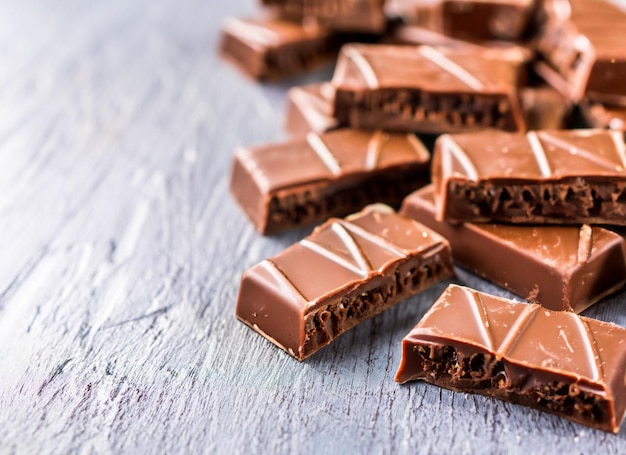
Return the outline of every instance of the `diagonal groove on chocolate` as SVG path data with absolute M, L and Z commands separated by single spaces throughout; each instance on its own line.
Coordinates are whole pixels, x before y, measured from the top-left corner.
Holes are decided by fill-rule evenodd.
M 456 224 L 435 220 L 436 211 L 432 184 L 411 194 L 403 202 L 401 213 L 422 223 L 444 236 L 450 241 L 453 257 L 457 264 L 529 301 L 540 304 L 549 309 L 581 312 L 608 295 L 622 288 L 626 281 L 626 242 L 622 236 L 603 227 L 584 225 L 564 225 L 542 226 L 487 223 L 462 223 Z
M 534 304 L 526 304 L 492 296 L 460 286 L 450 285 L 411 332 L 404 338 L 402 359 L 395 380 L 402 383 L 413 380 L 421 380 L 454 390 L 478 393 L 547 411 L 579 423 L 607 431 L 617 432 L 626 410 L 626 396 L 621 392 L 626 371 L 626 329 L 615 325 L 582 317 L 570 312 L 553 312 Z
M 428 46 L 405 46 L 350 44 L 342 47 L 332 82 L 335 87 L 334 114 L 339 123 L 353 128 L 380 129 L 407 132 L 436 133 L 475 130 L 488 127 L 519 132 L 525 128 L 516 92 L 524 60 L 513 58 L 504 52 L 488 56 L 466 49 L 438 49 Z
M 430 167 L 430 153 L 415 135 L 386 133 L 382 131 L 366 132 L 340 129 L 322 134 L 311 133 L 288 142 L 238 150 L 236 155 L 231 181 L 231 191 L 259 232 L 269 234 L 285 229 L 324 220 L 330 216 L 342 216 L 358 210 L 369 203 L 380 202 L 398 207 L 405 196 L 428 182 Z
M 626 178 L 624 145 L 621 132 L 601 130 L 554 130 L 550 131 L 531 131 L 524 135 L 492 131 L 441 136 L 437 142 L 433 159 L 433 176 L 439 219 L 457 222 L 478 222 L 491 221 L 525 223 L 626 225 Z
M 303 360 L 360 322 L 379 313 L 402 300 L 453 274 L 448 241 L 419 223 L 396 214 L 389 207 L 372 206 L 343 220 L 332 219 L 315 230 L 312 235 L 293 245 L 278 255 L 262 262 L 245 272 L 242 278 L 237 306 L 237 318 L 299 360 Z M 312 268 L 317 274 L 317 280 L 310 280 Z

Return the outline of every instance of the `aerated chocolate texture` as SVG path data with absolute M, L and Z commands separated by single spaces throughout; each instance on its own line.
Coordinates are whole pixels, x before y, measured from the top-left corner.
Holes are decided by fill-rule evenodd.
M 267 234 L 324 220 L 330 216 L 342 216 L 358 210 L 371 202 L 381 202 L 398 207 L 405 195 L 429 182 L 430 154 L 415 135 L 378 132 L 362 132 L 343 129 L 319 135 L 311 133 L 304 138 L 289 142 L 239 150 L 236 154 L 231 181 L 231 191 L 259 233 Z
M 432 174 L 439 219 L 457 222 L 477 222 L 492 221 L 519 223 L 586 224 L 626 225 L 626 153 L 622 133 L 617 131 L 593 130 L 554 131 L 530 132 L 526 134 L 510 134 L 493 131 L 442 136 L 438 139 L 435 149 Z
M 626 242 L 622 236 L 601 227 L 579 226 L 521 226 L 501 224 L 469 223 L 452 224 L 436 220 L 436 211 L 432 184 L 407 196 L 402 205 L 401 214 L 416 220 L 444 236 L 450 241 L 454 261 L 474 273 L 505 288 L 530 301 L 540 304 L 548 309 L 581 312 L 602 298 L 623 287 L 626 281 Z
M 415 221 L 399 216 L 389 209 L 373 206 L 344 220 L 332 219 L 316 229 L 312 235 L 293 245 L 278 255 L 264 261 L 245 272 L 241 282 L 236 311 L 237 317 L 254 330 L 299 360 L 303 360 L 360 322 L 379 313 L 400 301 L 451 275 L 453 271 L 448 243 L 442 237 Z
M 452 284 L 402 342 L 402 359 L 395 380 L 402 383 L 413 380 L 421 380 L 454 390 L 482 394 L 556 414 L 578 423 L 603 430 L 617 433 L 626 409 L 626 391 L 624 380 L 626 373 L 626 329 L 615 325 L 579 316 L 571 312 L 549 311 L 538 305 L 521 303 L 492 296 Z
M 491 127 L 511 131 L 524 131 L 524 124 L 516 93 L 520 64 L 507 59 L 487 59 L 474 52 L 448 50 L 444 51 L 428 46 L 411 47 L 407 46 L 359 45 L 353 44 L 342 47 L 332 83 L 336 87 L 334 115 L 340 123 L 356 128 L 372 129 L 377 128 L 407 132 L 436 133 L 474 130 Z
M 330 63 L 337 54 L 342 42 L 328 30 L 320 27 L 304 27 L 300 25 L 284 21 L 273 19 L 244 20 L 231 18 L 223 26 L 220 46 L 222 55 L 229 59 L 252 77 L 263 80 L 270 80 L 292 75 L 314 68 L 325 63 Z
M 280 16 L 290 20 L 305 21 L 314 21 L 333 30 L 345 32 L 355 32 L 382 33 L 386 28 L 387 20 L 383 12 L 384 0 L 262 0 L 263 5 L 274 7 Z

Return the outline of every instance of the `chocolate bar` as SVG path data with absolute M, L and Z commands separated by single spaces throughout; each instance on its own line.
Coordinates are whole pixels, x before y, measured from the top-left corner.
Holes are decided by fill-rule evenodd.
M 405 197 L 400 213 L 425 225 L 449 240 L 454 261 L 470 271 L 530 301 L 540 304 L 549 309 L 581 312 L 608 295 L 623 287 L 626 282 L 626 242 L 623 237 L 607 229 L 587 226 L 522 226 L 502 224 L 470 223 L 453 224 L 436 220 L 433 186 L 429 185 Z
M 433 284 L 452 275 L 453 271 L 448 243 L 442 237 L 416 222 L 395 214 L 389 207 L 371 206 L 344 220 L 332 219 L 316 229 L 310 236 L 246 271 L 242 278 L 237 304 L 236 314 L 241 321 L 300 361 L 317 351 L 360 322 L 377 314 Z
M 278 15 L 286 19 L 307 22 L 315 22 L 325 27 L 336 31 L 347 32 L 374 33 L 382 33 L 386 28 L 387 20 L 383 12 L 384 0 L 262 0 L 263 5 L 274 8 Z
M 354 128 L 373 129 L 380 128 L 388 130 L 407 132 L 432 133 L 467 131 L 491 127 L 512 131 L 523 131 L 525 127 L 516 93 L 519 70 L 518 64 L 510 61 L 485 58 L 478 52 L 443 50 L 427 46 L 358 45 L 350 44 L 342 48 L 332 82 L 336 88 L 334 110 L 334 115 L 339 121 Z
M 532 131 L 524 135 L 492 131 L 441 136 L 437 141 L 433 158 L 432 178 L 435 189 L 435 197 L 438 209 L 437 218 L 455 222 L 478 222 L 493 221 L 517 223 L 590 224 L 626 225 L 626 149 L 621 132 L 604 130 L 549 130 L 545 131 Z
M 519 40 L 525 37 L 534 14 L 535 8 L 535 0 L 442 0 L 442 19 L 443 29 L 446 34 L 460 39 L 477 41 L 488 40 Z
M 582 317 L 570 312 L 550 311 L 538 305 L 521 303 L 493 296 L 451 284 L 417 325 L 402 341 L 402 359 L 395 380 L 401 383 L 414 380 L 420 380 L 453 390 L 481 394 L 548 412 L 587 426 L 617 433 L 626 409 L 626 386 L 624 382 L 626 371 L 626 329 L 612 324 Z
M 537 39 L 537 48 L 543 59 L 537 63 L 536 70 L 544 79 L 575 102 L 579 102 L 585 95 L 594 97 L 599 101 L 616 104 L 626 104 L 626 54 L 623 37 L 626 36 L 626 11 L 602 0 L 584 1 L 571 1 L 571 13 L 568 20 L 563 20 L 558 17 L 548 21 Z
M 252 19 L 248 20 L 231 18 L 223 24 L 220 48 L 222 55 L 235 64 L 247 74 L 257 79 L 264 80 L 271 80 L 291 76 L 327 63 L 330 64 L 337 54 L 342 43 L 336 36 L 326 29 L 315 26 L 304 26 L 284 21 L 273 19 Z
M 293 136 L 303 136 L 310 132 L 321 133 L 327 132 L 335 129 L 339 127 L 338 120 L 332 117 L 334 94 L 334 87 L 328 82 L 322 83 L 315 83 L 297 87 L 293 87 L 287 91 L 287 103 L 285 119 L 285 128 L 288 133 Z
M 423 145 L 414 135 L 385 133 L 381 131 L 369 132 L 342 129 L 323 134 L 309 133 L 306 137 L 284 143 L 239 149 L 236 154 L 231 181 L 231 192 L 259 232 L 265 234 L 322 221 L 330 216 L 342 216 L 360 209 L 369 203 L 381 202 L 398 207 L 404 196 L 428 182 L 429 178 L 430 155 Z

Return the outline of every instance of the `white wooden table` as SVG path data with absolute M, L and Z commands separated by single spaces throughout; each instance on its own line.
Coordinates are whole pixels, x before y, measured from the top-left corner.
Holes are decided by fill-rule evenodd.
M 300 364 L 236 321 L 233 310 L 242 271 L 304 236 L 307 229 L 267 238 L 257 235 L 227 192 L 233 148 L 283 139 L 282 127 L 286 84 L 262 86 L 243 77 L 215 55 L 219 25 L 227 15 L 252 16 L 258 11 L 253 1 L 81 0 L 3 0 L 0 4 L 0 420 L 0 453 L 359 453 L 626 453 L 626 429 L 615 435 L 592 430 L 540 412 L 482 397 L 452 392 L 421 383 L 400 386 L 392 382 L 400 357 L 400 341 L 446 286 L 439 285 L 349 332 L 333 345 Z M 585 314 L 626 326 L 626 294 L 622 293 L 591 309 Z M 509 295 L 459 270 L 458 281 L 502 295 Z

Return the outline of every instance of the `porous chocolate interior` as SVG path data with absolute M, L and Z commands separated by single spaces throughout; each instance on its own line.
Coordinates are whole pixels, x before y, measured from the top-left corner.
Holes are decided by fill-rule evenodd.
M 359 210 L 364 206 L 373 202 L 381 202 L 397 208 L 406 195 L 427 183 L 425 177 L 419 177 L 420 171 L 415 168 L 400 169 L 395 172 L 386 171 L 386 175 L 379 175 L 373 174 L 365 180 L 356 180 L 331 189 L 324 185 L 310 185 L 299 188 L 292 188 L 274 193 L 271 197 L 268 210 L 267 232 L 272 232 L 289 227 L 309 224 L 331 216 L 342 216 Z
M 421 372 L 416 372 L 415 376 L 433 384 L 454 390 L 470 392 L 486 395 L 560 415 L 572 420 L 599 428 L 610 428 L 611 413 L 609 403 L 600 396 L 586 391 L 569 377 L 541 377 L 542 373 L 530 371 L 523 372 L 517 367 L 504 360 L 498 360 L 490 354 L 482 352 L 467 353 L 448 345 L 437 345 L 421 344 L 413 347 L 421 361 Z
M 444 257 L 444 247 L 440 246 L 422 258 L 412 258 L 401 264 L 393 274 L 386 277 L 374 278 L 375 286 L 367 291 L 358 290 L 338 298 L 308 315 L 305 324 L 305 339 L 303 345 L 303 357 L 307 356 L 324 346 L 340 335 L 364 320 L 380 313 L 394 304 L 439 281 L 444 278 L 452 275 L 449 258 Z
M 340 123 L 358 127 L 379 128 L 381 123 L 369 125 L 369 117 L 376 118 L 378 122 L 393 119 L 405 125 L 414 124 L 415 131 L 421 131 L 420 125 L 427 122 L 445 125 L 451 130 L 475 128 L 493 127 L 504 130 L 517 130 L 511 111 L 512 107 L 509 98 L 505 95 L 435 93 L 414 89 L 384 89 L 368 91 L 348 91 L 339 89 L 336 93 L 335 106 L 335 115 Z M 385 124 L 385 127 L 401 129 L 399 124 Z M 359 115 L 366 112 L 367 116 Z
M 480 183 L 452 180 L 448 183 L 448 195 L 446 203 L 446 218 L 457 220 L 472 217 L 509 222 L 535 223 L 548 221 L 559 224 L 576 223 L 607 223 L 626 226 L 626 183 L 607 179 L 602 181 L 593 181 L 580 177 L 561 179 L 558 183 L 517 183 L 492 181 Z

